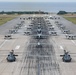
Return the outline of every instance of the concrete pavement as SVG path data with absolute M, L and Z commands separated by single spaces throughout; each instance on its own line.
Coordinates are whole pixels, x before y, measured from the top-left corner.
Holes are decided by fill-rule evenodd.
M 44 61 L 44 62 L 42 61 L 38 62 L 39 59 L 34 58 L 36 59 L 29 58 L 29 59 L 28 61 L 27 54 L 29 45 L 32 38 L 29 34 L 29 37 L 28 35 L 24 35 L 24 30 L 25 32 L 27 28 L 31 22 L 31 20 L 26 20 L 28 19 L 23 20 L 23 19 L 21 20 L 19 17 L 15 19 L 1 26 L 0 27 L 0 75 L 32 75 L 30 74 L 35 75 L 48 75 L 46 74 L 51 75 L 76 75 L 76 53 L 75 55 L 76 51 L 76 40 L 70 40 L 66 39 L 65 33 L 64 35 L 62 32 L 57 26 L 55 22 L 55 21 L 59 21 L 61 23 L 66 26 L 66 28 L 70 30 L 71 32 L 75 34 L 76 30 L 75 31 L 76 27 L 76 26 L 70 22 L 61 17 L 59 18 L 61 19 L 46 19 L 44 20 L 49 20 L 49 21 L 53 26 L 58 35 L 56 36 L 52 36 L 50 35 L 48 40 L 47 41 L 50 45 L 50 42 L 53 46 L 53 48 L 54 48 L 52 53 L 55 53 L 50 55 L 49 61 Z M 21 28 L 19 29 L 18 30 L 16 34 L 12 34 L 12 39 L 4 39 L 4 36 L 7 34 L 9 34 L 9 29 L 11 29 L 16 25 L 20 23 L 21 23 L 21 21 L 25 21 L 24 22 Z M 60 55 L 63 54 L 64 49 L 65 49 L 70 52 L 70 54 L 72 58 L 72 62 L 67 63 L 62 61 L 62 57 L 61 59 Z M 8 54 L 13 48 L 16 55 L 17 54 L 18 54 L 17 59 L 15 62 L 7 62 L 6 58 Z M 30 15 L 32 18 L 32 16 L 37 17 L 35 16 L 40 17 L 45 17 L 45 15 Z M 25 18 L 29 17 L 29 15 L 24 15 L 20 16 L 21 18 Z M 37 68 L 44 65 L 44 70 L 43 67 L 41 67 L 38 71 Z M 53 61 L 50 61 L 50 59 L 51 57 L 52 58 L 51 60 Z M 53 65 L 49 64 L 52 62 Z M 48 50 L 48 48 L 43 48 L 46 49 Z M 58 17 L 57 15 L 54 16 Z M 40 73 L 37 72 L 39 71 Z M 40 66 L 37 66 L 38 65 Z

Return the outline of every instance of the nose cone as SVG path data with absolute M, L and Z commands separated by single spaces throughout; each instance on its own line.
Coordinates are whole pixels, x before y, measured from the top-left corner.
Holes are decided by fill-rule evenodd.
M 39 38 L 41 35 L 42 34 L 38 34 Z
M 39 45 L 41 45 L 39 41 L 38 44 Z

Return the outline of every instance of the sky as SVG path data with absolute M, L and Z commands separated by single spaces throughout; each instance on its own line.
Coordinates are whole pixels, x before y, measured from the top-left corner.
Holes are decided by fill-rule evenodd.
M 76 0 L 0 0 L 0 2 L 76 2 Z

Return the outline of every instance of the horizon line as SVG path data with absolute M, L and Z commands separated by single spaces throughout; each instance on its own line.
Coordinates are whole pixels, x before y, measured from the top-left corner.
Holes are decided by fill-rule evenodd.
M 0 2 L 24 2 L 26 1 L 1 1 Z M 66 2 L 70 3 L 72 3 L 67 1 L 64 3 L 68 3 Z M 37 2 L 35 1 L 31 1 L 30 2 L 35 2 Z M 59 1 L 57 1 L 61 3 L 63 2 Z M 58 3 L 53 1 L 52 2 L 56 3 Z M 47 2 L 47 1 L 43 1 L 45 2 L 43 3 Z M 25 2 L 29 2 L 29 1 L 27 1 Z M 40 1 L 36 1 L 38 2 L 40 2 Z M 49 2 L 50 2 L 52 1 L 48 1 Z M 41 2 L 43 2 L 42 0 Z M 74 2 L 76 2 L 75 0 Z

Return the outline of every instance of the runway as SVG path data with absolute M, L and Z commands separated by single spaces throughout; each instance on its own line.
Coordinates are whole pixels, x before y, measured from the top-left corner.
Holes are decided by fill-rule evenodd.
M 32 75 L 51 75 L 75 75 L 76 73 L 75 68 L 76 70 L 76 49 L 76 40 L 71 39 L 67 39 L 66 36 L 58 26 L 55 22 L 58 21 L 58 22 L 63 24 L 66 28 L 67 29 L 69 29 L 72 34 L 75 34 L 75 30 L 76 26 L 75 25 L 70 22 L 66 20 L 60 16 L 54 14 L 47 15 L 43 14 L 45 15 L 38 14 L 40 15 L 22 15 L 1 26 L 0 27 L 0 75 Z M 64 54 L 64 49 L 68 51 L 69 51 L 70 54 L 72 58 L 72 61 L 70 62 L 64 62 L 62 61 L 62 57 L 59 56 L 62 54 Z M 14 62 L 8 62 L 6 59 L 9 53 L 12 49 L 14 50 L 15 54 L 19 55 L 15 58 L 18 59 Z M 18 24 L 21 24 L 20 28 L 15 29 L 17 30 L 16 33 L 11 33 L 11 34 L 12 39 L 6 38 L 8 39 L 4 39 L 5 35 L 6 35 L 10 34 L 9 31 L 9 30 L 14 29 L 16 28 L 13 26 L 18 26 Z M 41 28 L 42 32 L 41 35 L 43 38 L 41 39 L 37 39 L 36 37 L 38 33 L 37 31 L 38 25 L 40 22 L 41 24 Z M 49 30 L 50 27 L 48 26 L 51 24 L 53 28 L 54 27 L 54 31 L 58 32 L 57 33 L 57 35 L 50 34 L 49 31 L 53 31 L 53 30 Z M 38 20 L 39 19 L 33 20 L 35 19 L 29 19 L 29 17 L 37 18 L 38 17 L 43 17 L 42 19 Z M 42 44 L 41 45 L 41 47 L 37 48 L 38 43 Z M 53 19 L 49 19 L 49 17 L 50 15 L 54 18 Z M 56 19 L 53 17 L 60 17 L 60 19 Z M 23 32 L 27 32 L 28 30 L 28 33 L 26 34 Z M 46 23 L 50 22 L 50 24 L 48 24 Z M 29 26 L 29 25 L 33 25 L 34 26 Z M 73 24 L 74 25 L 74 29 L 73 26 Z M 45 36 L 47 38 L 44 38 Z M 32 29 L 29 28 L 31 27 Z M 47 20 L 48 22 L 46 22 Z M 31 24 L 32 23 L 34 24 Z

